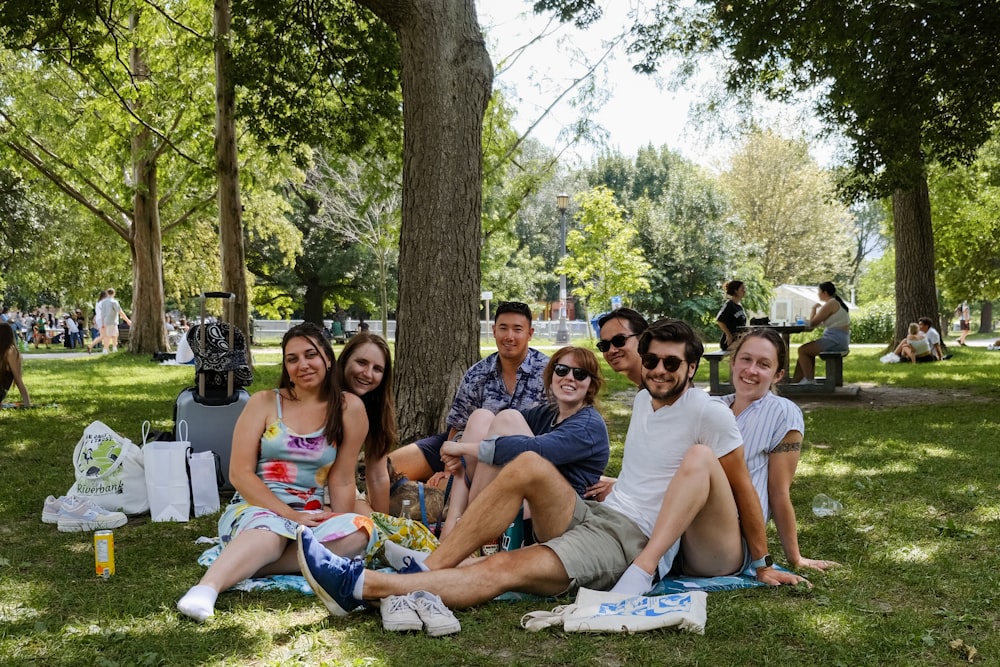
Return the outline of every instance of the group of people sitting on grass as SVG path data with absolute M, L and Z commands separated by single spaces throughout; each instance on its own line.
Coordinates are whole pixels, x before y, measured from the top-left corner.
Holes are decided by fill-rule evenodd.
M 291 328 L 282 340 L 282 369 L 278 389 L 254 394 L 236 425 L 229 476 L 238 492 L 218 523 L 224 549 L 202 578 L 178 603 L 179 611 L 200 622 L 213 615 L 218 594 L 246 577 L 301 572 L 332 613 L 344 615 L 367 601 L 380 601 L 385 628 L 412 628 L 397 617 L 430 598 L 454 607 L 469 607 L 511 590 L 547 596 L 570 594 L 582 586 L 642 595 L 652 589 L 656 578 L 677 575 L 712 576 L 744 573 L 772 586 L 805 581 L 796 573 L 775 567 L 767 545 L 766 523 L 772 515 L 790 567 L 826 569 L 837 563 L 803 557 L 798 546 L 795 515 L 789 493 L 805 431 L 800 409 L 771 391 L 783 376 L 787 351 L 780 336 L 771 329 L 756 329 L 736 339 L 730 349 L 735 393 L 720 401 L 692 385 L 704 347 L 691 326 L 671 318 L 649 325 L 639 313 L 623 307 L 601 317 L 598 348 L 611 368 L 638 385 L 618 479 L 603 476 L 610 454 L 608 432 L 595 400 L 603 382 L 597 358 L 589 349 L 567 345 L 549 357 L 529 346 L 533 334 L 531 310 L 525 303 L 503 302 L 497 308 L 493 330 L 498 351 L 472 366 L 464 375 L 447 418 L 448 431 L 390 451 L 396 439 L 392 390 L 392 362 L 384 340 L 369 333 L 352 336 L 338 360 L 320 328 L 308 323 Z M 454 475 L 448 521 L 439 547 L 431 553 L 386 548 L 397 574 L 366 569 L 361 558 L 377 538 L 370 511 L 387 512 L 389 504 L 388 460 L 410 480 L 426 480 L 436 474 Z M 523 513 L 531 545 L 485 557 L 473 557 Z M 357 493 L 354 471 L 361 451 L 366 463 L 366 494 Z
M 933 321 L 927 317 L 921 317 L 917 322 L 909 323 L 908 334 L 896 347 L 893 352 L 882 359 L 886 361 L 908 361 L 912 363 L 922 363 L 942 360 L 945 356 L 943 351 L 940 333 L 933 327 Z

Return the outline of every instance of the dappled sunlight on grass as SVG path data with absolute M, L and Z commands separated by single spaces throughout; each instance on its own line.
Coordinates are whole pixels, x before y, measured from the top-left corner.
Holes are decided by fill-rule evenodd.
M 912 544 L 893 549 L 886 553 L 886 559 L 900 563 L 929 563 L 936 555 L 939 549 L 939 544 L 925 543 L 923 544 Z

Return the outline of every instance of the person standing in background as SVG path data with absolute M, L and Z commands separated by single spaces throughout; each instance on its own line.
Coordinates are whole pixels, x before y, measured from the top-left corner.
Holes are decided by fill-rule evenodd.
M 960 335 L 957 343 L 961 346 L 967 346 L 965 339 L 970 332 L 970 325 L 971 315 L 969 305 L 967 301 L 963 301 L 956 311 L 959 319 L 960 329 Z
M 106 298 L 98 304 L 102 323 L 102 332 L 101 337 L 104 354 L 118 350 L 118 330 L 119 318 L 131 327 L 131 321 L 122 309 L 119 303 L 115 298 L 115 291 L 113 287 L 108 287 Z
M 737 280 L 731 280 L 724 284 L 725 291 L 729 298 L 718 312 L 716 321 L 722 332 L 722 336 L 720 340 L 720 349 L 725 352 L 735 340 L 741 327 L 747 326 L 747 318 L 741 302 L 747 292 L 744 282 Z
M 98 299 L 95 303 L 91 329 L 91 341 L 87 348 L 87 352 L 91 353 L 98 342 L 101 342 L 102 336 L 101 304 L 107 297 L 107 290 L 101 290 Z

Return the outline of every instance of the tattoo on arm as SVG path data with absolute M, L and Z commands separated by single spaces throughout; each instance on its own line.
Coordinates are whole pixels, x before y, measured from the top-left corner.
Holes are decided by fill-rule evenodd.
M 801 441 L 786 440 L 781 442 L 773 449 L 771 453 L 780 453 L 798 451 L 801 449 Z

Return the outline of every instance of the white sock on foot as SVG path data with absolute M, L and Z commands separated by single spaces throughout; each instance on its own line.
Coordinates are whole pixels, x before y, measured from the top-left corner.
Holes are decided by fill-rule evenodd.
M 421 571 L 429 571 L 424 562 L 431 553 L 410 549 L 402 546 L 394 542 L 386 541 L 384 547 L 386 558 L 390 565 L 398 571 L 406 570 L 409 561 L 417 565 Z
M 214 615 L 214 606 L 218 596 L 218 592 L 209 586 L 201 585 L 195 585 L 177 602 L 177 607 L 180 612 L 200 623 Z
M 362 570 L 355 584 L 354 588 L 352 592 L 353 597 L 357 600 L 363 600 L 363 588 L 365 571 Z

